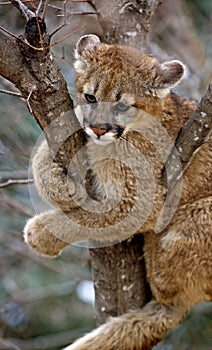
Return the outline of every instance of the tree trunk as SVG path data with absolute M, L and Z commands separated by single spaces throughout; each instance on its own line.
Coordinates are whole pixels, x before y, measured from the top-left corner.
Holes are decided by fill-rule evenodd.
M 101 248 L 90 249 L 90 253 L 96 297 L 96 315 L 98 324 L 104 323 L 109 316 L 116 316 L 145 305 L 147 301 L 151 299 L 151 293 L 146 280 L 146 275 L 143 254 L 143 237 L 137 235 L 132 238 L 118 244 Z M 95 8 L 98 14 L 98 19 L 103 31 L 102 41 L 112 44 L 115 43 L 131 46 L 144 51 L 146 47 L 148 33 L 150 28 L 150 21 L 159 1 L 132 1 L 128 2 L 121 0 L 114 0 L 110 1 L 100 0 L 93 0 L 92 4 Z

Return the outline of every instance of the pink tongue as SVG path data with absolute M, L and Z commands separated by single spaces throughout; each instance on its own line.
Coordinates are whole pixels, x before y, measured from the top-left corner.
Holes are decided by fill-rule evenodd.
M 104 129 L 98 129 L 94 127 L 95 128 L 92 128 L 93 131 L 97 136 L 101 136 L 105 134 L 106 132 L 106 130 Z

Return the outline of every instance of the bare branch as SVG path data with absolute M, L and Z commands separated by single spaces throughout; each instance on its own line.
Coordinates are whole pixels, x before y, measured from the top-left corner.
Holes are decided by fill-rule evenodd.
M 89 11 L 81 12 L 83 11 L 77 12 L 78 11 L 74 12 L 70 12 L 66 10 L 66 15 L 71 15 L 69 16 L 78 15 L 94 15 L 98 14 L 93 10 L 94 11 Z M 64 9 L 60 7 L 55 5 L 49 4 L 49 6 L 47 6 L 57 10 L 64 11 L 64 13 L 65 13 Z M 61 14 L 63 15 L 57 15 L 57 17 L 65 17 L 65 14 Z
M 42 17 L 43 21 L 46 15 L 48 4 L 49 4 L 49 0 L 46 0 L 45 3 L 42 15 Z
M 39 16 L 39 13 L 41 9 L 43 2 L 43 0 L 40 0 L 40 1 L 37 7 L 36 11 L 36 15 Z M 42 19 L 44 19 L 43 16 Z M 22 1 L 23 3 L 23 0 Z
M 49 46 L 43 47 L 37 47 L 32 45 L 28 42 L 22 39 L 24 38 L 20 37 L 19 37 L 15 35 L 11 32 L 4 28 L 5 27 L 0 26 L 0 30 L 1 30 L 6 33 L 8 34 L 17 40 L 22 42 L 25 45 L 35 50 L 40 51 L 46 50 L 49 49 Z
M 5 1 L 1 3 L 0 2 L 0 6 L 3 5 L 10 5 L 12 2 L 12 0 L 8 1 Z M 89 2 L 86 0 L 66 0 L 69 2 L 77 2 L 75 3 L 80 2 L 80 3 L 83 2 Z M 21 0 L 22 3 L 30 3 L 33 1 L 31 0 Z M 59 2 L 64 2 L 64 0 L 55 0 Z
M 19 10 L 22 15 L 26 20 L 27 21 L 33 17 L 35 17 L 35 16 L 34 12 L 33 12 L 26 7 L 21 0 L 10 0 L 11 3 Z
M 166 185 L 166 170 L 167 168 L 171 169 L 170 176 L 169 180 L 170 192 L 174 189 L 177 181 L 182 177 L 183 173 L 187 167 L 190 163 L 194 155 L 198 150 L 201 145 L 206 141 L 212 128 L 212 84 L 211 82 L 205 95 L 201 100 L 192 116 L 183 127 L 178 136 L 174 148 L 169 156 L 167 161 L 163 170 L 162 179 L 163 185 Z M 177 156 L 180 157 L 181 163 L 181 170 L 175 165 L 179 163 L 176 160 L 176 149 L 177 151 Z
M 12 92 L 14 91 L 9 91 L 1 89 L 0 88 L 0 93 L 1 93 L 14 96 L 16 97 L 23 98 L 23 97 L 20 93 Z
M 8 179 L 6 182 L 0 183 L 0 188 L 3 188 L 8 187 L 12 185 L 16 185 L 25 184 L 33 183 L 34 180 L 32 179 L 18 179 L 20 180 L 14 179 Z
M 18 36 L 15 35 L 11 32 L 4 28 L 5 27 L 0 26 L 0 30 L 1 30 L 6 33 L 13 37 L 13 38 L 18 39 Z
M 86 26 L 82 26 L 80 27 L 65 35 L 65 36 L 51 44 L 51 45 L 48 46 L 48 48 L 50 48 L 56 45 L 60 42 L 63 41 L 72 35 L 81 30 L 86 28 Z M 50 37 L 56 33 L 56 31 L 57 31 L 64 27 L 66 25 L 64 24 L 60 27 L 50 35 Z

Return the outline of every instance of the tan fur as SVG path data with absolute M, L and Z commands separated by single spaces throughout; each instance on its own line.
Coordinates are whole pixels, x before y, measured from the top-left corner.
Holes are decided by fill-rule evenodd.
M 183 75 L 183 65 L 176 60 L 160 64 L 156 58 L 127 47 L 102 44 L 96 36 L 84 36 L 77 44 L 76 54 L 78 117 L 86 131 L 90 136 L 87 146 L 88 160 L 94 176 L 93 189 L 96 200 L 89 197 L 82 186 L 70 179 L 56 163 L 52 163 L 46 141 L 41 145 L 33 161 L 33 170 L 35 181 L 41 196 L 57 208 L 30 219 L 25 228 L 25 239 L 38 253 L 50 256 L 56 255 L 67 245 L 77 241 L 89 239 L 100 241 L 120 241 L 135 233 L 142 233 L 145 239 L 144 252 L 148 279 L 153 295 L 153 300 L 142 309 L 114 318 L 68 347 L 67 350 L 143 350 L 148 349 L 164 337 L 169 330 L 179 323 L 186 313 L 198 302 L 211 300 L 212 292 L 211 216 L 210 169 L 212 156 L 208 141 L 198 151 L 183 176 L 182 190 L 174 215 L 159 234 L 154 231 L 165 200 L 165 191 L 160 182 L 161 171 L 180 129 L 195 109 L 195 103 L 184 99 L 170 91 L 170 87 L 176 85 Z M 126 113 L 121 112 L 111 113 L 119 102 L 130 107 Z M 99 104 L 95 106 L 87 103 L 85 94 L 94 95 Z M 98 139 L 95 133 L 104 130 L 108 122 L 112 128 Z M 124 129 L 121 137 L 117 137 L 117 123 Z

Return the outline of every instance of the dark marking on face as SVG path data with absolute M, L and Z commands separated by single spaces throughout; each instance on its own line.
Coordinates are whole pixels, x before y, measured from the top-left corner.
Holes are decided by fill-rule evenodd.
M 94 92 L 94 96 L 99 88 L 99 83 L 97 82 L 94 88 L 94 91 L 93 94 Z
M 116 100 L 117 102 L 121 99 L 122 95 L 122 94 L 121 90 L 116 96 Z

